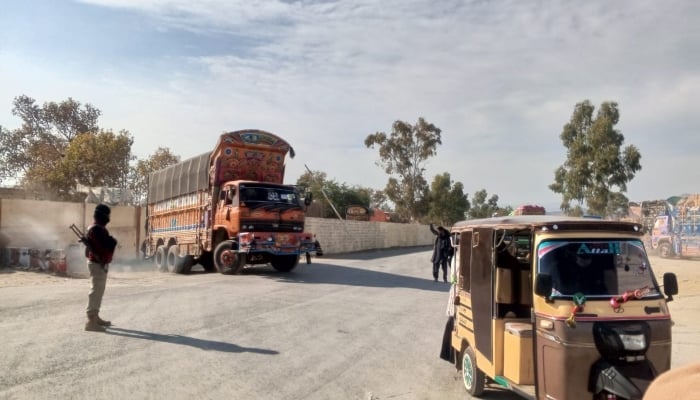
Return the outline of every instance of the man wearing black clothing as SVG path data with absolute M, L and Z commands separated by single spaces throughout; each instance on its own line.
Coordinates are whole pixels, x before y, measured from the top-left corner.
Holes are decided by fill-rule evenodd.
M 96 206 L 94 213 L 94 222 L 88 229 L 86 233 L 87 245 L 86 251 L 87 263 L 91 281 L 91 288 L 88 298 L 88 303 L 86 311 L 88 319 L 85 326 L 85 331 L 91 331 L 104 332 L 106 326 L 110 326 L 112 322 L 103 320 L 99 316 L 99 312 L 106 285 L 108 269 L 109 264 L 112 260 L 113 255 L 117 242 L 109 233 L 106 227 L 110 220 L 110 215 L 111 211 L 108 206 L 101 204 Z
M 436 235 L 431 261 L 433 264 L 433 276 L 435 281 L 437 282 L 439 274 L 439 270 L 442 269 L 443 273 L 443 281 L 447 283 L 447 272 L 448 260 L 451 256 L 452 251 L 449 232 L 443 227 L 438 225 L 437 230 L 431 222 L 430 227 L 431 232 Z

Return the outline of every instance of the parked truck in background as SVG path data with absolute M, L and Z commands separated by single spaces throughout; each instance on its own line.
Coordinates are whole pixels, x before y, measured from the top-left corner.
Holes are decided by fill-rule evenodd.
M 260 130 L 242 130 L 222 134 L 213 150 L 152 173 L 149 178 L 146 224 L 145 257 L 152 257 L 158 269 L 175 273 L 188 273 L 194 264 L 200 264 L 208 273 L 216 270 L 225 274 L 238 274 L 246 265 L 269 264 L 278 271 L 289 272 L 298 265 L 299 255 L 315 251 L 314 235 L 304 231 L 305 209 L 312 199 L 310 193 L 303 198 L 296 186 L 283 184 L 286 155 L 294 156 L 293 150 L 285 140 L 271 133 Z
M 648 232 L 651 249 L 657 251 L 660 256 L 665 258 L 672 257 L 700 257 L 700 195 L 686 195 L 676 199 L 673 203 L 665 200 L 647 201 L 641 203 L 641 212 L 643 220 L 654 221 Z M 649 226 L 648 221 L 645 225 Z

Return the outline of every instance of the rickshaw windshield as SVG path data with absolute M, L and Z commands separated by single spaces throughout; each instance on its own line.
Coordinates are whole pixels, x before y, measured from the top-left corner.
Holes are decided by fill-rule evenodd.
M 570 297 L 577 293 L 582 293 L 588 298 L 617 296 L 629 291 L 635 291 L 640 297 L 657 297 L 661 295 L 651 270 L 642 242 L 638 240 L 550 240 L 541 242 L 537 249 L 537 274 L 547 274 L 552 276 L 552 297 Z

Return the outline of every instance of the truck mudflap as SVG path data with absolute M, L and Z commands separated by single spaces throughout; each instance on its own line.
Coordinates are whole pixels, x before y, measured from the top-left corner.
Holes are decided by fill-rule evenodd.
M 603 392 L 613 394 L 621 398 L 634 400 L 637 399 L 641 400 L 648 386 L 657 375 L 656 371 L 652 364 L 647 360 L 623 365 L 614 365 L 602 359 L 592 365 L 589 377 L 589 391 L 595 394 Z
M 262 252 L 274 255 L 298 255 L 316 251 L 316 244 L 312 234 L 305 233 L 285 232 L 243 232 L 238 235 L 239 252 L 252 253 L 258 253 Z

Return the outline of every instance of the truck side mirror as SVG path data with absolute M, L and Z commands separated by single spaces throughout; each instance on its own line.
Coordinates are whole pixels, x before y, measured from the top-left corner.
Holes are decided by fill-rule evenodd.
M 553 283 L 552 276 L 548 274 L 539 274 L 536 276 L 535 287 L 535 294 L 549 299 L 551 295 L 553 287 Z
M 678 295 L 678 287 L 677 278 L 675 274 L 676 273 L 668 272 L 663 274 L 664 293 L 667 297 L 667 301 L 673 301 L 673 295 Z
M 313 199 L 313 196 L 311 192 L 307 192 L 304 199 L 304 203 L 307 207 L 308 206 L 312 203 Z

